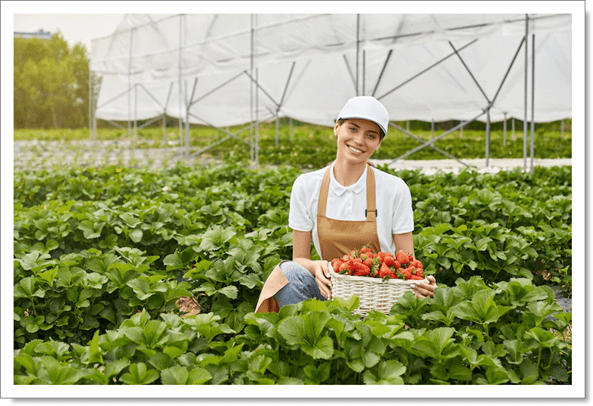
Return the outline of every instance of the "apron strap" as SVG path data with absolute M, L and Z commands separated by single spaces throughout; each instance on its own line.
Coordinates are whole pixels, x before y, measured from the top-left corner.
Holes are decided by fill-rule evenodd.
M 365 210 L 365 214 L 368 220 L 372 221 L 376 221 L 377 213 L 376 205 L 375 184 L 375 179 L 374 172 L 371 168 L 367 168 L 367 182 L 366 186 L 367 202 L 367 209 Z
M 375 178 L 373 170 L 371 168 L 367 168 L 367 179 L 366 188 L 367 208 L 364 213 L 368 221 L 375 221 L 377 216 L 375 186 Z M 319 195 L 318 208 L 318 216 L 325 216 L 327 203 L 330 179 L 330 172 L 333 168 L 329 166 L 326 171 L 323 178 Z

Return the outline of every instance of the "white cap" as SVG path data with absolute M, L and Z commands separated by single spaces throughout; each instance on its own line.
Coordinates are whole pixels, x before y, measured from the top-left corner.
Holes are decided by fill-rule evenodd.
M 338 119 L 365 119 L 376 123 L 383 131 L 386 136 L 389 120 L 389 115 L 385 106 L 372 96 L 358 96 L 350 98 L 342 109 L 337 118 Z

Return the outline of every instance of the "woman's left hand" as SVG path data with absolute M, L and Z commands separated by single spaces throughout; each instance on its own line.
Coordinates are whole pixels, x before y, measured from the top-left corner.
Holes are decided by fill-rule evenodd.
M 428 284 L 424 281 L 416 281 L 410 285 L 412 289 L 416 296 L 421 299 L 427 297 L 434 297 L 434 291 L 437 287 L 435 277 L 431 275 L 426 278 L 429 282 Z

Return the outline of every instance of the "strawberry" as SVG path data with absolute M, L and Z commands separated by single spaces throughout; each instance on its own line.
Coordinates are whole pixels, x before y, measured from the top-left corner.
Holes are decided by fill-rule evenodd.
M 353 275 L 356 276 L 367 276 L 370 272 L 370 268 L 361 263 L 356 262 L 352 265 L 354 266 L 354 271 Z
M 350 260 L 343 262 L 341 266 L 340 264 L 339 270 L 341 274 L 350 274 L 353 268 L 352 265 L 352 261 L 350 258 Z
M 396 258 L 402 265 L 406 264 L 410 261 L 409 256 L 402 251 L 401 250 L 396 253 Z
M 380 252 L 377 254 L 377 258 L 378 256 L 382 262 L 385 262 L 385 260 L 391 257 L 392 259 L 393 257 L 391 253 L 384 252 Z
M 410 260 L 409 266 L 411 266 L 415 268 L 420 269 L 422 268 L 422 264 L 419 260 L 415 259 L 414 258 L 411 262 Z
M 361 248 L 360 253 L 362 254 L 366 254 L 371 253 L 371 249 L 370 246 L 366 245 L 365 246 Z
M 372 264 L 373 258 L 369 257 L 365 257 L 367 258 L 363 260 L 363 264 L 370 268 L 371 268 Z
M 415 275 L 411 275 L 410 279 L 413 280 L 422 280 L 425 279 L 421 276 Z

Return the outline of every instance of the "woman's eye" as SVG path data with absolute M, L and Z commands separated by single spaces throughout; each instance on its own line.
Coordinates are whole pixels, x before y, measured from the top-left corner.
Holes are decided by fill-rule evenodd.
M 348 128 L 352 131 L 356 131 L 356 129 L 357 128 L 353 127 Z
M 377 137 L 373 134 L 368 134 L 368 137 L 372 139 L 374 139 Z

